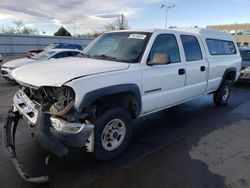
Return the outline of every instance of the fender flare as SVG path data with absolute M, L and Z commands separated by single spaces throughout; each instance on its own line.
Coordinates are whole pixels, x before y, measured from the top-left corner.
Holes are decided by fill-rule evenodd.
M 83 98 L 80 103 L 80 105 L 78 109 L 81 113 L 82 112 L 84 108 L 88 108 L 93 102 L 100 98 L 111 95 L 116 94 L 124 93 L 126 92 L 133 93 L 136 98 L 138 106 L 138 114 L 140 114 L 141 110 L 142 103 L 141 100 L 141 95 L 139 87 L 135 84 L 122 84 L 118 85 L 115 85 L 102 88 L 91 91 L 85 94 Z
M 224 73 L 222 77 L 221 83 L 220 84 L 218 88 L 220 88 L 221 87 L 223 83 L 226 78 L 226 77 L 229 73 L 230 72 L 235 72 L 234 79 L 233 77 L 233 82 L 235 82 L 237 71 L 238 70 L 234 67 L 229 67 L 231 68 L 227 68 Z
M 226 69 L 224 73 L 222 79 L 222 83 L 224 81 L 226 77 L 229 73 L 230 72 L 234 72 L 235 73 L 233 79 L 233 81 L 235 81 L 237 72 L 237 69 L 235 67 L 231 67 L 227 69 Z

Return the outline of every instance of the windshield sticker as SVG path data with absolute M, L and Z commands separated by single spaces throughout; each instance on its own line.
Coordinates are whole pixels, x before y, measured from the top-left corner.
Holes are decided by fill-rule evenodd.
M 132 34 L 128 37 L 131 39 L 137 39 L 144 40 L 146 37 L 146 35 L 140 34 Z

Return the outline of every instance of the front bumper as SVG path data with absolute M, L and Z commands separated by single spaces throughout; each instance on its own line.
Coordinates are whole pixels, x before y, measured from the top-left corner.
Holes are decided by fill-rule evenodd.
M 248 67 L 243 70 L 241 70 L 240 75 L 240 80 L 250 80 L 250 67 Z
M 30 178 L 24 173 L 15 153 L 15 131 L 18 125 L 19 119 L 23 117 L 31 125 L 36 127 L 37 131 L 38 139 L 43 148 L 49 151 L 59 157 L 63 157 L 68 155 L 68 150 L 66 146 L 67 145 L 78 147 L 84 147 L 87 140 L 93 132 L 94 126 L 93 124 L 81 123 L 71 123 L 64 120 L 60 118 L 52 116 L 39 110 L 39 106 L 29 99 L 27 95 L 21 90 L 19 90 L 14 97 L 13 100 L 14 103 L 12 109 L 8 112 L 3 129 L 4 137 L 3 139 L 6 153 L 10 158 L 14 164 L 21 177 L 27 181 L 39 183 L 43 183 L 48 181 L 48 177 L 44 176 L 36 178 Z
M 20 176 L 25 180 L 29 182 L 36 183 L 45 183 L 49 181 L 49 177 L 45 175 L 46 176 L 35 177 L 31 177 L 25 172 L 24 171 L 22 165 L 19 161 L 16 155 L 15 146 L 15 134 L 19 119 L 21 118 L 20 114 L 18 112 L 14 112 L 11 110 L 10 110 L 5 120 L 3 128 L 3 142 L 6 155 L 9 157 L 17 170 Z

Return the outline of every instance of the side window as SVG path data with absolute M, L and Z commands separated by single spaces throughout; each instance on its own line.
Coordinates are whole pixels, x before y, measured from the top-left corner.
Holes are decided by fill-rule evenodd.
M 227 41 L 215 39 L 207 39 L 206 41 L 209 51 L 211 55 L 231 55 L 236 54 L 236 49 L 234 43 L 231 41 Z
M 192 61 L 201 60 L 202 58 L 202 54 L 200 46 L 198 41 L 196 37 L 195 36 L 185 35 L 181 35 L 181 39 L 183 46 L 185 54 L 186 60 L 187 61 Z
M 61 52 L 57 54 L 52 57 L 53 58 L 57 58 L 55 59 L 60 58 L 69 57 L 70 56 L 70 52 Z
M 73 56 L 74 57 L 78 55 L 80 53 L 78 52 L 71 52 L 70 56 Z
M 148 61 L 152 61 L 155 55 L 155 54 L 160 53 L 168 54 L 170 59 L 170 63 L 175 63 L 180 62 L 180 57 L 179 50 L 176 38 L 173 34 L 162 34 L 158 36 L 157 37 L 155 40 L 149 55 Z

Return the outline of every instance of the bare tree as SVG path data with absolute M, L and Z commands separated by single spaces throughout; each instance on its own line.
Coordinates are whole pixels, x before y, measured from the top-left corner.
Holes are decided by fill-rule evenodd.
M 8 27 L 7 30 L 4 31 L 4 33 L 19 34 L 35 35 L 39 35 L 40 33 L 40 31 L 36 28 L 29 27 L 25 25 L 22 21 L 14 21 L 15 26 L 11 27 Z
M 112 22 L 107 23 L 105 26 L 105 30 L 107 31 L 120 30 L 124 30 L 129 28 L 128 21 L 125 17 L 124 14 L 120 14 L 122 15 L 118 16 L 116 20 Z

